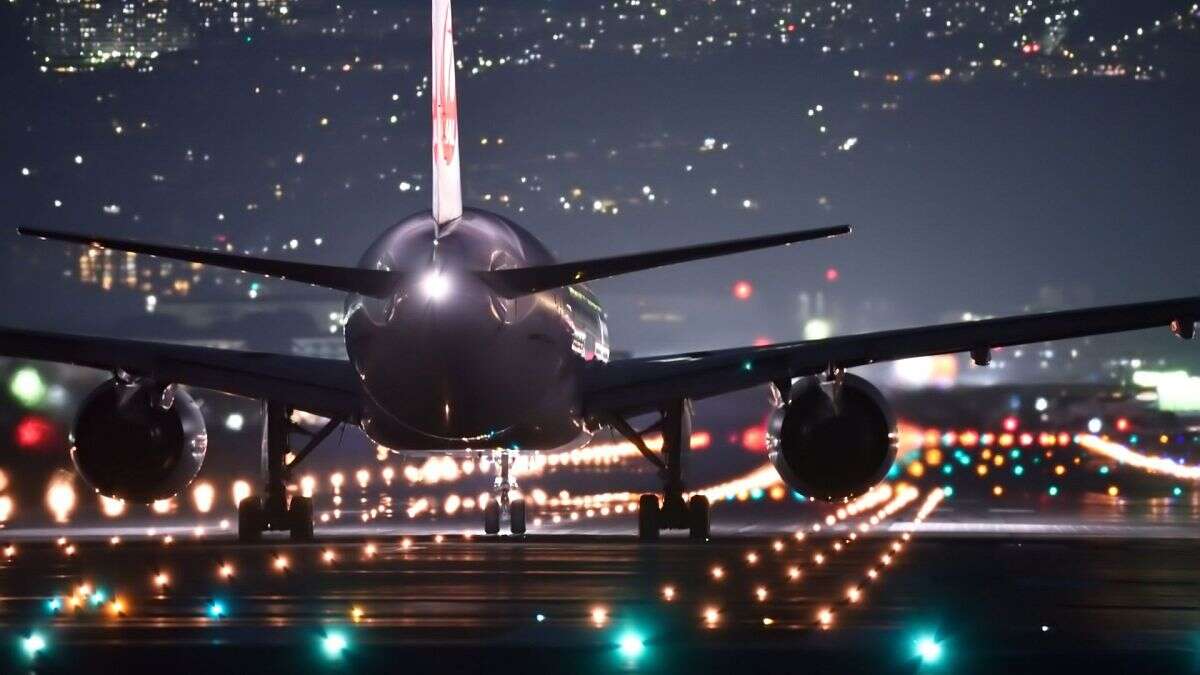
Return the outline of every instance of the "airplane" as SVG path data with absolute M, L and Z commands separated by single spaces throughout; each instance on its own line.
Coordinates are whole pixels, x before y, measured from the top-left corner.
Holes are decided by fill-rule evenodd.
M 1200 313 L 1200 296 L 663 356 L 611 360 L 605 314 L 587 282 L 667 265 L 849 234 L 847 225 L 561 263 L 531 233 L 501 215 L 462 206 L 455 71 L 450 0 L 432 0 L 432 205 L 385 230 L 354 267 L 313 264 L 23 227 L 19 234 L 268 275 L 348 293 L 342 325 L 349 361 L 198 347 L 0 327 L 0 355 L 68 363 L 110 371 L 114 375 L 84 399 L 73 427 L 71 457 L 78 474 L 102 496 L 145 503 L 177 494 L 195 478 L 207 453 L 207 436 L 200 408 L 183 386 L 210 389 L 259 400 L 263 404 L 262 491 L 238 503 L 238 538 L 255 541 L 266 531 L 287 531 L 296 541 L 313 538 L 313 500 L 288 494 L 294 469 L 342 424 L 357 426 L 381 446 L 408 452 L 491 454 L 498 474 L 484 512 L 484 532 L 497 535 L 504 516 L 513 535 L 526 533 L 526 505 L 509 470 L 519 453 L 584 446 L 602 428 L 617 431 L 658 468 L 663 491 L 639 497 L 637 535 L 650 542 L 667 529 L 685 530 L 700 541 L 710 537 L 710 506 L 704 495 L 687 493 L 682 469 L 691 438 L 692 401 L 755 386 L 770 385 L 774 404 L 768 427 L 768 455 L 785 483 L 799 493 L 830 502 L 848 501 L 881 481 L 896 459 L 896 421 L 881 391 L 847 369 L 888 360 L 966 352 L 978 366 L 988 365 L 994 348 L 1161 326 L 1192 340 Z M 315 433 L 292 422 L 293 411 L 306 411 L 329 420 Z M 662 434 L 663 448 L 656 454 L 645 442 L 649 433 Z M 658 421 L 638 430 L 630 420 L 649 415 Z

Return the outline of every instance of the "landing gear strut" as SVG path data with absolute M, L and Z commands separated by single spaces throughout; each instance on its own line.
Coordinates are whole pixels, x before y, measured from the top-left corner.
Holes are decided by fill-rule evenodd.
M 510 500 L 510 492 L 517 489 L 516 479 L 510 473 L 512 454 L 509 450 L 498 450 L 493 456 L 497 471 L 493 487 L 493 499 L 489 500 L 484 510 L 484 529 L 486 534 L 494 535 L 499 533 L 501 516 L 506 513 L 509 517 L 511 533 L 515 535 L 523 535 L 526 531 L 526 503 L 523 497 Z
M 292 540 L 299 541 L 311 540 L 313 536 L 313 504 L 311 498 L 300 496 L 288 497 L 287 479 L 294 467 L 336 428 L 339 422 L 333 419 L 314 435 L 291 422 L 291 410 L 284 404 L 268 401 L 264 405 L 264 425 L 262 443 L 262 471 L 265 478 L 265 484 L 262 495 L 252 495 L 243 499 L 238 505 L 238 540 L 244 542 L 261 540 L 262 531 L 288 531 Z M 287 461 L 289 438 L 293 431 L 311 436 L 308 444 L 294 456 L 291 462 Z
M 690 448 L 691 428 L 691 404 L 686 398 L 670 402 L 664 409 L 660 422 L 655 426 L 661 428 L 663 440 L 662 457 L 655 455 L 645 444 L 641 433 L 633 429 L 623 419 L 615 418 L 611 420 L 615 428 L 638 447 L 645 457 L 658 467 L 663 483 L 662 499 L 653 494 L 644 494 L 639 498 L 638 521 L 638 533 L 641 540 L 656 540 L 663 529 L 688 529 L 691 539 L 706 540 L 710 533 L 709 500 L 703 495 L 695 494 L 685 499 L 685 487 L 683 479 L 683 464 Z

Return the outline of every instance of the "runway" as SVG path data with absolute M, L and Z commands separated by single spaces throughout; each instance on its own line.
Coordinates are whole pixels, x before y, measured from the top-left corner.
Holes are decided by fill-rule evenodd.
M 1170 536 L 1186 529 L 1187 514 L 1164 526 L 1125 520 L 1140 537 L 1096 538 L 1096 531 L 1043 529 L 1022 534 L 1019 525 L 1040 520 L 1023 509 L 992 509 L 992 531 L 982 525 L 989 506 L 950 500 L 929 507 L 930 491 L 885 512 L 899 494 L 828 525 L 823 518 L 787 519 L 759 504 L 733 504 L 713 510 L 720 527 L 708 543 L 672 536 L 650 545 L 629 536 L 630 518 L 611 518 L 586 528 L 563 525 L 521 538 L 468 536 L 454 526 L 362 531 L 344 526 L 319 530 L 317 543 L 295 545 L 283 539 L 243 546 L 213 529 L 198 538 L 189 530 L 91 529 L 54 541 L 13 530 L 0 573 L 0 630 L 10 638 L 5 653 L 12 666 L 50 672 L 108 668 L 175 668 L 190 672 L 316 671 L 573 672 L 728 670 L 772 672 L 941 669 L 952 673 L 1071 665 L 1190 668 L 1195 641 L 1192 632 L 1200 591 L 1192 582 L 1200 553 L 1193 540 Z M 932 639 L 940 651 L 936 663 L 922 661 L 917 644 Z M 742 519 L 774 524 L 772 534 L 746 534 Z

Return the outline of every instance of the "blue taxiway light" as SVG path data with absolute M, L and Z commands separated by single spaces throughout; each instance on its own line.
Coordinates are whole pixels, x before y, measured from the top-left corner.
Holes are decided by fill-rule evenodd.
M 915 641 L 915 649 L 916 653 L 924 663 L 932 663 L 937 662 L 941 658 L 943 651 L 941 644 L 935 640 L 932 636 L 923 636 Z
M 643 638 L 637 633 L 631 631 L 622 634 L 618 642 L 618 648 L 621 654 L 627 657 L 636 657 L 641 655 L 645 649 L 645 643 Z
M 46 640 L 38 633 L 35 632 L 22 639 L 22 645 L 24 650 L 28 656 L 33 657 L 46 648 Z
M 331 658 L 339 658 L 348 646 L 348 642 L 345 636 L 339 632 L 330 632 L 323 637 L 322 642 L 322 646 L 327 656 Z

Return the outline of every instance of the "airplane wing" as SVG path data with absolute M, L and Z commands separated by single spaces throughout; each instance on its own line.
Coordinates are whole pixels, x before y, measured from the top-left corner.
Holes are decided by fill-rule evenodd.
M 268 399 L 323 416 L 357 423 L 361 409 L 360 390 L 357 375 L 349 363 L 337 360 L 219 349 L 130 340 L 0 328 L 0 355 L 65 363 L 107 370 L 121 370 L 136 376 L 155 378 L 161 382 L 190 385 L 256 399 Z
M 1190 338 L 1194 333 L 1195 320 L 1200 317 L 1200 296 L 1151 302 L 1081 309 L 912 328 L 762 346 L 689 353 L 590 364 L 585 373 L 584 405 L 586 410 L 633 415 L 657 410 L 664 402 L 684 398 L 698 399 L 770 382 L 782 382 L 835 369 L 914 357 L 970 351 L 977 361 L 986 361 L 991 349 L 1031 343 L 1166 326 L 1181 337 Z

